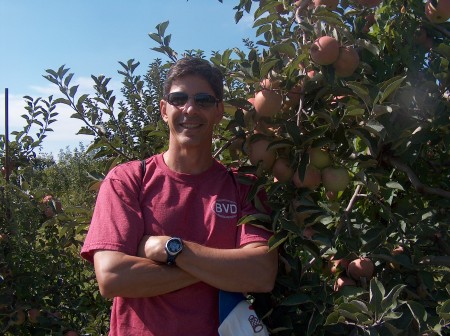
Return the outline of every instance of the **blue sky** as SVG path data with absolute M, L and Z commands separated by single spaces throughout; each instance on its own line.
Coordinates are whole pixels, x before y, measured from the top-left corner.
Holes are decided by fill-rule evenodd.
M 90 74 L 112 77 L 112 83 L 119 89 L 121 77 L 116 73 L 120 68 L 119 61 L 126 61 L 133 58 L 141 63 L 140 72 L 144 73 L 148 64 L 156 58 L 166 58 L 150 49 L 158 45 L 147 35 L 154 32 L 157 24 L 166 21 L 170 22 L 165 34 L 172 34 L 172 48 L 179 52 L 189 49 L 202 49 L 208 57 L 211 51 L 223 51 L 228 48 L 243 47 L 242 38 L 255 38 L 255 32 L 251 27 L 251 20 L 245 18 L 235 25 L 233 8 L 239 1 L 224 0 L 222 5 L 218 0 L 74 0 L 0 0 L 0 28 L 1 36 L 0 69 L 0 134 L 5 134 L 5 87 L 9 92 L 9 131 L 21 129 L 24 125 L 20 117 L 23 113 L 23 95 L 47 97 L 51 94 L 58 96 L 58 90 L 42 77 L 47 69 L 55 69 L 64 64 L 75 74 L 72 84 L 80 84 L 79 92 L 90 93 L 92 84 Z M 60 149 L 73 148 L 81 142 L 88 143 L 91 138 L 75 135 L 81 125 L 76 119 L 69 119 L 71 112 L 67 110 L 60 110 L 58 121 L 51 126 L 54 130 L 44 141 L 43 152 L 52 153 L 56 156 Z

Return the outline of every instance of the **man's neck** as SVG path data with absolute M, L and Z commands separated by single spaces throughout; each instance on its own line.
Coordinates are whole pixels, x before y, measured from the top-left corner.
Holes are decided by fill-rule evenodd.
M 210 152 L 200 151 L 202 152 L 188 151 L 174 151 L 169 148 L 169 150 L 163 154 L 164 161 L 169 168 L 174 171 L 179 173 L 192 174 L 199 174 L 209 169 L 213 163 L 213 159 Z

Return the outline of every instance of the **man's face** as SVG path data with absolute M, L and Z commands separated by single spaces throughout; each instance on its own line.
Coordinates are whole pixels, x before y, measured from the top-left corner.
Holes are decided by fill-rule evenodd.
M 170 132 L 170 146 L 182 148 L 204 146 L 204 148 L 210 148 L 212 140 L 212 136 L 214 125 L 221 121 L 223 114 L 223 103 L 221 102 L 212 104 L 212 106 L 206 107 L 201 106 L 195 102 L 194 96 L 200 94 L 207 94 L 215 97 L 214 92 L 206 80 L 196 76 L 188 76 L 177 79 L 173 82 L 171 88 L 170 93 L 180 92 L 185 94 L 189 97 L 185 104 L 178 106 L 171 105 L 165 100 L 161 100 L 160 107 L 162 117 L 168 124 Z

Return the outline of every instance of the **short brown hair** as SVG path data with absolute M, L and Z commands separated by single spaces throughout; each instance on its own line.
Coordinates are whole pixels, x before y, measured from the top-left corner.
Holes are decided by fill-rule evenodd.
M 211 87 L 215 94 L 217 99 L 223 100 L 223 94 L 224 90 L 223 85 L 223 76 L 220 70 L 212 65 L 207 60 L 197 57 L 186 57 L 179 60 L 174 64 L 173 64 L 168 73 L 164 85 L 164 96 L 170 93 L 171 86 L 174 80 L 190 75 L 198 76 L 207 81 Z

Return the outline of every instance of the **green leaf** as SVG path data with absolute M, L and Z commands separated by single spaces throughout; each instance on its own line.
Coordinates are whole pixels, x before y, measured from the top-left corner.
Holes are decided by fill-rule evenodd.
M 164 36 L 166 30 L 169 24 L 169 21 L 164 21 L 166 22 L 161 23 L 156 26 L 158 33 L 160 36 Z
M 260 213 L 256 213 L 256 214 L 247 215 L 243 217 L 238 221 L 238 225 L 246 224 L 255 221 L 259 221 L 269 223 L 271 223 L 271 218 L 269 215 Z
M 364 115 L 365 111 L 365 109 L 356 107 L 352 107 L 346 110 L 346 115 L 349 116 L 360 116 Z
M 441 55 L 447 59 L 447 60 L 450 59 L 450 47 L 448 44 L 444 43 L 441 43 L 435 48 L 432 49 L 434 50 Z
M 367 129 L 361 128 L 356 128 L 352 129 L 348 129 L 347 132 L 351 133 L 359 137 L 368 147 L 370 151 L 370 153 L 373 157 L 377 157 L 379 149 L 378 148 L 379 138 L 372 135 Z
M 92 135 L 95 135 L 95 133 L 90 129 L 86 127 L 81 127 L 79 131 L 78 130 L 77 134 Z
M 327 124 L 325 125 L 319 126 L 314 128 L 313 130 L 309 132 L 304 140 L 306 142 L 308 142 L 312 140 L 315 140 L 320 137 L 328 131 L 330 127 L 331 126 Z
M 326 326 L 345 322 L 345 318 L 344 317 L 340 315 L 338 311 L 334 311 L 328 315 L 324 325 Z
M 450 299 L 448 300 L 446 300 L 441 306 L 437 307 L 437 312 L 439 316 L 443 319 L 447 321 L 450 321 Z
M 267 146 L 267 149 L 272 149 L 276 150 L 281 149 L 289 149 L 293 147 L 294 145 L 292 141 L 288 139 L 283 139 L 279 140 L 273 141 Z
M 373 278 L 370 282 L 370 294 L 369 299 L 370 309 L 373 310 L 376 315 L 377 319 L 380 314 L 385 313 L 385 309 L 384 311 L 382 305 L 382 301 L 384 298 L 385 290 L 383 284 L 375 278 Z
M 156 42 L 160 44 L 162 44 L 162 42 L 163 42 L 161 37 L 157 34 L 155 33 L 151 33 L 150 32 L 149 37 L 152 39 Z
M 271 26 L 267 24 L 268 25 L 263 25 L 258 28 L 256 32 L 256 37 L 257 37 L 271 30 Z
M 339 305 L 339 309 L 341 309 L 345 310 L 349 312 L 356 313 L 360 312 L 369 314 L 370 313 L 368 308 L 365 302 L 358 300 L 353 300 L 347 303 L 343 303 Z
M 171 34 L 167 35 L 164 39 L 164 45 L 167 46 L 170 44 L 171 38 Z
M 297 126 L 295 122 L 290 121 L 286 121 L 285 124 L 286 129 L 289 135 L 292 139 L 295 145 L 301 145 L 303 141 L 301 134 L 300 128 Z
M 363 243 L 362 249 L 361 247 L 362 252 L 368 252 L 372 251 L 376 248 L 384 243 L 386 239 L 386 232 L 384 228 L 376 227 L 372 228 L 371 228 L 361 235 L 361 240 Z
M 392 78 L 382 84 L 378 95 L 375 99 L 374 104 L 381 104 L 394 92 L 399 88 L 406 78 L 406 76 L 400 77 L 402 76 L 398 76 L 393 78 Z
M 345 29 L 345 25 L 340 17 L 336 14 L 327 10 L 324 8 L 318 8 L 313 16 L 316 19 L 322 22 L 326 23 L 330 26 L 337 26 Z
M 418 302 L 410 300 L 406 302 L 406 304 L 410 310 L 413 316 L 413 317 L 419 326 L 425 322 L 427 317 L 427 313 L 424 306 Z
M 79 85 L 74 85 L 76 86 L 71 87 L 69 91 L 69 95 L 71 98 L 75 98 L 74 97 L 78 89 Z
M 351 312 L 341 309 L 339 309 L 339 314 L 344 317 L 348 320 L 352 321 L 353 322 L 357 322 L 357 318 L 355 314 Z
M 68 75 L 64 80 L 64 84 L 67 88 L 68 87 L 72 78 L 74 74 L 72 73 Z
M 324 319 L 323 315 L 316 310 L 314 310 L 312 315 L 310 319 L 309 319 L 307 331 L 306 335 L 309 336 L 314 335 L 316 334 L 316 330 L 318 326 L 323 325 Z
M 290 58 L 294 58 L 296 55 L 296 50 L 294 46 L 291 42 L 284 42 L 286 43 L 282 43 L 274 45 L 271 49 L 272 52 L 277 52 L 281 54 L 283 54 L 290 57 Z
M 285 306 L 296 306 L 304 304 L 310 302 L 314 302 L 310 296 L 306 294 L 301 293 L 297 293 L 289 296 L 284 300 L 280 303 L 280 305 Z
M 87 99 L 89 95 L 88 94 L 84 94 L 80 96 L 77 102 L 77 107 L 82 105 L 86 99 Z
M 235 14 L 235 23 L 238 23 L 243 16 L 243 12 L 241 11 L 237 11 Z
M 276 248 L 285 242 L 288 238 L 288 232 L 286 231 L 279 231 L 281 232 L 276 232 L 269 240 L 268 242 L 271 250 Z
M 387 183 L 386 182 L 386 187 L 390 188 L 391 189 L 396 189 L 404 191 L 404 190 L 403 186 L 398 183 L 399 182 L 392 181 Z
M 71 115 L 70 118 L 78 119 L 83 120 L 84 120 L 82 116 L 78 113 L 75 113 Z
M 381 305 L 383 310 L 386 311 L 394 309 L 397 307 L 397 299 L 400 294 L 402 291 L 406 286 L 407 285 L 399 284 L 394 287 L 391 290 L 388 294 L 382 301 Z
M 279 61 L 280 60 L 275 59 L 274 60 L 270 60 L 266 62 L 263 62 L 260 67 L 260 73 L 261 77 L 266 77 L 267 75 Z
M 355 94 L 364 101 L 364 102 L 368 107 L 372 106 L 372 100 L 369 94 L 369 91 L 366 86 L 363 85 L 357 82 L 347 82 L 346 84 L 353 92 Z

